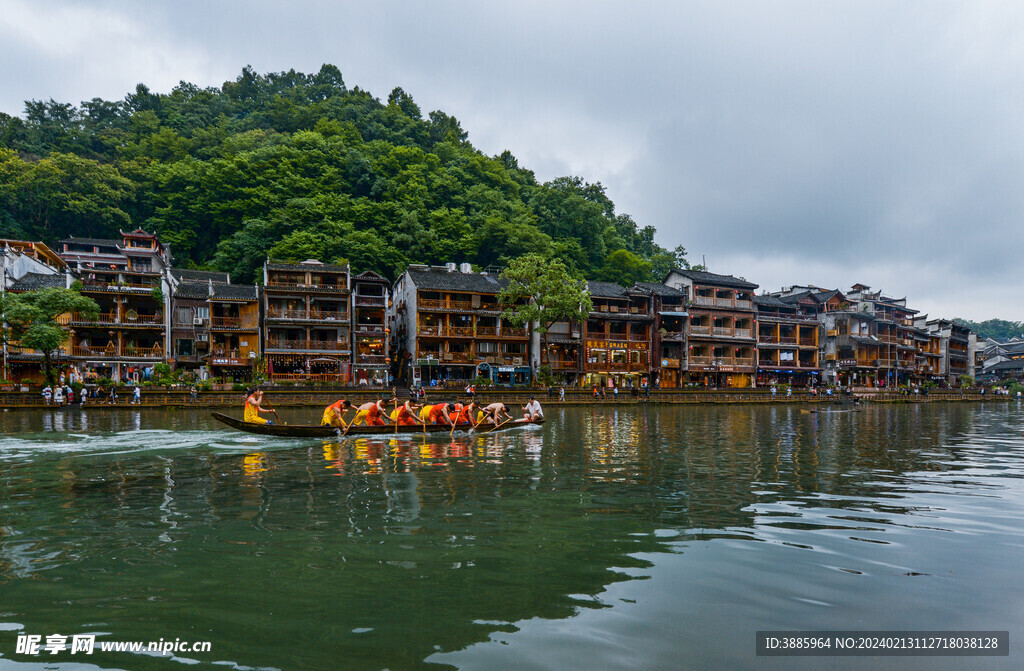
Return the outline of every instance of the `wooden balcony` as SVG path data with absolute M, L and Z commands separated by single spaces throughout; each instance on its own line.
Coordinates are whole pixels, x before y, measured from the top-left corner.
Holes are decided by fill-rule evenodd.
M 809 337 L 801 337 L 799 340 L 799 344 L 802 346 L 816 346 L 817 344 L 816 339 L 812 337 L 808 338 Z
M 386 307 L 386 298 L 383 296 L 372 296 L 356 294 L 354 298 L 354 302 L 357 307 Z
M 645 334 L 636 334 L 630 333 L 628 340 L 632 342 L 647 342 L 650 338 Z
M 164 355 L 163 349 L 158 345 L 151 347 L 137 347 L 133 345 L 125 345 L 119 353 L 114 342 L 103 347 L 73 346 L 70 353 L 72 357 L 95 358 L 135 358 L 162 359 Z
M 384 324 L 360 324 L 353 326 L 353 328 L 356 334 L 381 334 L 385 332 L 386 328 Z
M 217 317 L 215 316 L 210 318 L 212 328 L 217 329 L 243 329 L 256 330 L 258 327 L 254 319 L 243 319 L 239 317 Z
M 277 308 L 272 306 L 267 309 L 267 319 L 277 319 L 329 321 L 346 321 L 350 318 L 348 311 L 328 311 L 316 309 L 307 310 L 305 309 L 289 309 Z
M 380 365 L 385 364 L 387 358 L 383 355 L 378 355 L 356 354 L 354 358 L 355 365 L 363 364 L 366 365 Z
M 680 342 L 685 341 L 687 335 L 683 332 L 664 332 L 666 333 L 659 333 L 661 341 L 666 342 Z
M 348 351 L 350 348 L 348 342 L 326 341 L 314 340 L 277 340 L 271 339 L 267 341 L 267 349 L 306 351 L 325 351 L 336 352 Z
M 476 335 L 479 337 L 497 337 L 499 334 L 499 329 L 496 327 L 487 327 L 477 326 L 476 331 Z
M 117 323 L 117 312 L 111 312 L 99 313 L 95 318 L 89 318 L 79 313 L 74 313 L 70 315 L 62 315 L 56 319 L 56 322 L 62 325 L 77 324 L 84 324 L 89 325 L 93 324 L 104 325 L 112 325 Z

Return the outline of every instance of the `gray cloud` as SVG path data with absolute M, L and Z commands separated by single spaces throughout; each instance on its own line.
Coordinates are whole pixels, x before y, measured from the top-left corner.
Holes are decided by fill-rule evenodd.
M 1024 8 L 1016 3 L 867 2 L 505 3 L 352 3 L 334 7 L 312 2 L 272 2 L 76 3 L 9 1 L 0 21 L 0 55 L 8 66 L 0 77 L 0 110 L 18 113 L 25 98 L 120 98 L 139 81 L 165 91 L 181 80 L 216 86 L 250 63 L 259 71 L 289 69 L 315 71 L 323 61 L 338 64 L 348 81 L 382 97 L 399 84 L 426 110 L 442 109 L 460 118 L 476 146 L 491 154 L 510 149 L 543 180 L 571 172 L 605 184 L 620 210 L 658 228 L 662 245 L 685 244 L 694 259 L 705 253 L 713 270 L 746 276 L 766 288 L 805 282 L 844 287 L 858 281 L 901 295 L 934 315 L 1024 319 L 1017 276 L 1024 244 L 1018 221 L 1023 210 L 1024 138 L 1021 129 Z

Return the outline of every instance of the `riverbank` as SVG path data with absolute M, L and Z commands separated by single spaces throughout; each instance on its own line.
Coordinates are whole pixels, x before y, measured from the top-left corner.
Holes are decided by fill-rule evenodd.
M 566 391 L 563 401 L 557 393 L 550 395 L 545 391 L 491 390 L 477 392 L 476 397 L 483 404 L 501 402 L 511 406 L 524 405 L 534 395 L 543 405 L 553 407 L 638 405 L 759 404 L 837 404 L 850 398 L 839 395 L 831 396 L 801 392 L 772 394 L 769 389 L 703 391 L 681 390 L 660 390 L 637 394 L 623 393 L 595 397 L 591 391 L 581 390 Z M 131 392 L 126 389 L 113 404 L 107 399 L 88 399 L 84 407 L 92 409 L 185 408 L 242 408 L 244 393 L 219 391 L 199 392 L 194 398 L 188 390 L 143 391 L 141 403 L 132 404 Z M 266 404 L 272 407 L 323 407 L 341 398 L 347 398 L 354 404 L 375 400 L 382 391 L 362 389 L 314 390 L 288 390 L 271 388 L 267 392 Z M 866 403 L 929 403 L 942 402 L 1017 401 L 1016 397 L 953 391 L 930 392 L 926 395 L 911 395 L 889 392 L 859 392 L 854 398 Z M 58 408 L 61 406 L 47 405 L 39 394 L 28 392 L 1 392 L 0 407 L 5 410 Z M 454 401 L 464 399 L 465 395 L 454 390 L 446 391 L 429 390 L 426 402 Z

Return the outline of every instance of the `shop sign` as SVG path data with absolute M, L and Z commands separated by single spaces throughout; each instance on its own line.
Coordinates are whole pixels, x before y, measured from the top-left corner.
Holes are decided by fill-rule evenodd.
M 246 365 L 246 361 L 244 359 L 236 358 L 214 358 L 212 361 L 214 365 L 227 365 L 242 366 Z
M 510 373 L 515 372 L 515 368 L 512 366 L 498 366 L 497 368 L 498 372 L 506 373 Z
M 840 366 L 856 366 L 856 360 L 844 359 L 838 362 Z

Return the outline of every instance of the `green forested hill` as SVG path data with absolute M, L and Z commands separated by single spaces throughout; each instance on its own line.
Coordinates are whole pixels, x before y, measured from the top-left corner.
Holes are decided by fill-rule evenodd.
M 981 322 L 977 322 L 961 319 L 955 319 L 954 321 L 969 328 L 977 333 L 979 340 L 984 340 L 990 338 L 1002 341 L 1015 337 L 1024 337 L 1024 322 L 1018 322 L 992 318 Z
M 121 101 L 90 100 L 77 107 L 67 103 L 28 101 L 23 117 L 0 114 L 0 236 L 54 241 L 66 236 L 113 237 L 120 228 L 142 226 L 172 245 L 177 264 L 229 270 L 238 281 L 249 281 L 268 254 L 283 259 L 349 260 L 357 270 L 372 269 L 392 279 L 408 263 L 471 262 L 485 267 L 531 251 L 562 259 L 576 274 L 628 284 L 637 279 L 661 278 L 672 265 L 685 262 L 682 247 L 671 253 L 654 243 L 654 228 L 638 226 L 628 215 L 618 213 L 601 185 L 566 176 L 543 184 L 508 151 L 492 158 L 473 148 L 458 120 L 438 110 L 424 116 L 409 94 L 396 87 L 384 103 L 359 87 L 348 89 L 337 66 L 325 65 L 313 76 L 293 71 L 260 75 L 248 69 L 219 88 L 202 88 L 183 82 L 168 94 L 154 94 L 141 84 Z

